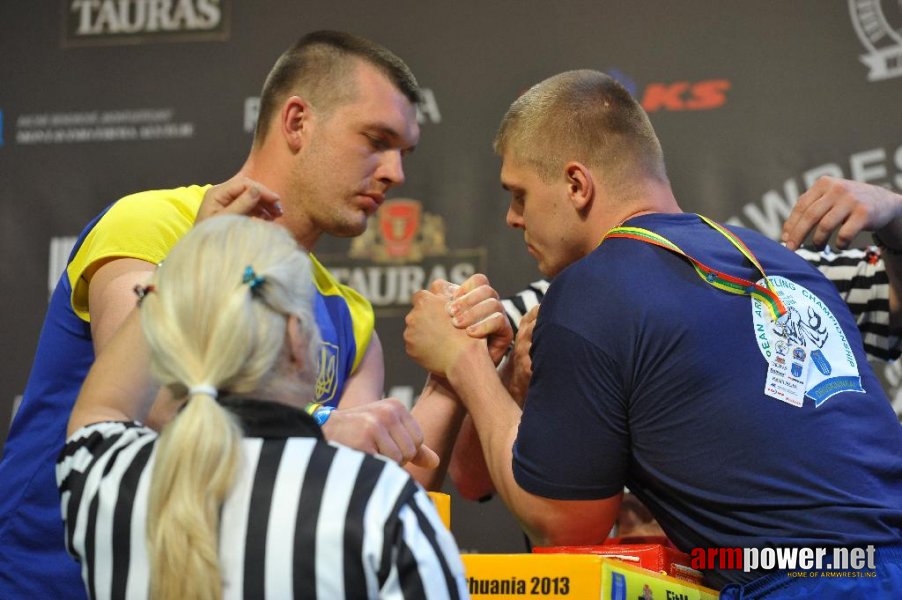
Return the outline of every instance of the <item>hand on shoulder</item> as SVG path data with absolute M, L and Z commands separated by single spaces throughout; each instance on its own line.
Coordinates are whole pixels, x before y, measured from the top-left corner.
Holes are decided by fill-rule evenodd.
M 197 215 L 196 224 L 210 217 L 223 214 L 246 215 L 272 221 L 283 214 L 279 196 L 262 184 L 239 173 L 227 181 L 213 186 L 206 193 Z

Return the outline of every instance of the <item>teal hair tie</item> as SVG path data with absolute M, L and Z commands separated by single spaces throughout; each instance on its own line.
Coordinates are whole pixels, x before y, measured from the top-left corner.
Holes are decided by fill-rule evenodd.
M 259 289 L 265 281 L 264 276 L 256 274 L 251 265 L 248 265 L 245 269 L 242 280 L 242 283 L 247 284 L 252 292 L 255 296 L 259 294 Z

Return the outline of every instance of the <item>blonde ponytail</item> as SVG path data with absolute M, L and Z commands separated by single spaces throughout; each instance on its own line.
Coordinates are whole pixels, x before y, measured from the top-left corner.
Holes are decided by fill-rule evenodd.
M 240 468 L 242 432 L 234 418 L 215 401 L 217 389 L 239 394 L 277 387 L 301 398 L 312 397 L 314 352 L 319 340 L 313 309 L 313 280 L 309 259 L 284 228 L 263 221 L 242 217 L 220 216 L 200 224 L 180 241 L 154 275 L 153 290 L 141 303 L 142 326 L 151 351 L 151 369 L 160 382 L 174 390 L 190 389 L 189 399 L 177 417 L 165 427 L 157 443 L 148 504 L 147 533 L 151 597 L 160 600 L 221 598 L 223 588 L 218 555 L 219 513 Z M 285 374 L 276 367 L 284 362 L 287 316 L 296 315 L 309 344 L 303 361 L 310 372 Z
M 192 396 L 178 417 L 165 428 L 158 441 L 149 500 L 147 529 L 150 564 L 151 599 L 159 600 L 180 599 L 201 600 L 221 598 L 218 538 L 220 508 L 232 485 L 237 469 L 242 434 L 234 419 L 208 394 L 199 393 Z

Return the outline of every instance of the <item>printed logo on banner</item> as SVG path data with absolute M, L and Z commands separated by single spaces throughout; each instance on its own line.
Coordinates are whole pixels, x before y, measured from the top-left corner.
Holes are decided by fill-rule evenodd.
M 868 50 L 867 54 L 860 56 L 860 60 L 870 69 L 867 76 L 869 81 L 879 81 L 902 75 L 902 7 L 897 0 L 849 0 L 849 4 L 852 22 L 857 35 L 864 46 Z
M 9 418 L 9 423 L 11 423 L 14 419 L 18 409 L 21 404 L 23 396 L 22 394 L 18 394 L 13 397 L 12 406 Z
M 789 215 L 801 194 L 810 187 L 822 176 L 845 178 L 902 190 L 902 144 L 894 148 L 879 147 L 860 151 L 849 155 L 848 160 L 843 163 L 827 163 L 818 165 L 784 181 L 781 188 L 777 187 L 764 193 L 759 202 L 751 202 L 744 205 L 741 210 L 742 216 L 736 214 L 725 221 L 729 224 L 743 226 L 751 226 L 772 239 L 779 239 L 784 221 Z M 750 225 L 745 224 L 744 219 L 748 220 Z
M 359 291 L 372 303 L 378 317 L 405 314 L 410 307 L 410 299 L 415 292 L 425 288 L 435 279 L 443 279 L 459 284 L 475 273 L 485 271 L 486 251 L 484 247 L 462 250 L 448 250 L 443 217 L 423 211 L 421 202 L 411 199 L 401 198 L 386 201 L 375 215 L 370 217 L 366 232 L 352 240 L 347 256 L 319 256 L 321 260 L 339 281 Z
M 22 145 L 130 141 L 147 141 L 191 138 L 194 134 L 194 123 L 189 121 L 176 121 L 174 109 L 168 108 L 140 108 L 134 109 L 95 110 L 72 112 L 36 113 L 19 115 L 16 120 L 15 142 Z
M 184 41 L 211 41 L 228 39 L 230 0 L 62 0 L 63 46 L 106 45 Z
M 429 88 L 422 88 L 420 91 L 421 99 L 417 106 L 417 120 L 419 124 L 428 123 L 436 124 L 440 123 L 442 119 L 438 104 L 434 92 Z
M 428 88 L 420 89 L 421 99 L 417 106 L 417 120 L 419 124 L 429 123 L 436 124 L 441 123 L 442 119 L 441 113 L 434 92 Z M 260 106 L 260 99 L 257 95 L 245 98 L 243 110 L 243 128 L 246 133 L 251 133 L 254 131 L 259 114 Z
M 721 107 L 727 102 L 727 93 L 731 86 L 731 82 L 726 79 L 716 79 L 697 81 L 652 82 L 641 88 L 632 77 L 615 68 L 611 68 L 606 72 L 624 86 L 641 104 L 647 113 L 652 113 L 660 111 L 690 111 L 713 110 Z
M 52 237 L 50 241 L 48 264 L 48 292 L 52 295 L 58 281 L 62 275 L 68 264 L 69 257 L 77 241 L 77 236 L 65 236 L 61 237 Z

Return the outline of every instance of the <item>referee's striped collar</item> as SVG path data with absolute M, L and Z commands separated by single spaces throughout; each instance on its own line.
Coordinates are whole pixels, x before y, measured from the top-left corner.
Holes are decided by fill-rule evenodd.
M 251 399 L 244 397 L 230 395 L 217 399 L 220 404 L 239 419 L 246 437 L 273 439 L 293 437 L 310 437 L 322 440 L 323 436 L 322 431 L 313 418 L 305 412 L 297 408 L 276 402 Z

